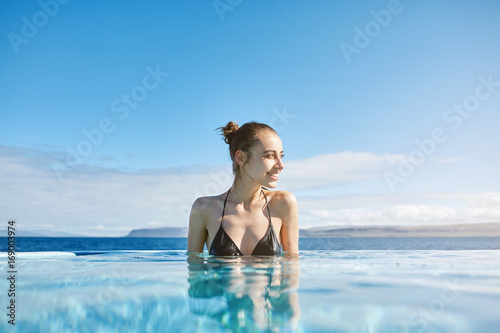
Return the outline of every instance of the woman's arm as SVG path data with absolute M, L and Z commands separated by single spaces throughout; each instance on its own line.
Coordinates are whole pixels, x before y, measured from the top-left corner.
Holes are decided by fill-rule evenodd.
M 299 231 L 298 228 L 298 212 L 297 201 L 294 195 L 290 192 L 282 191 L 280 196 L 280 200 L 279 208 L 282 218 L 281 237 L 283 250 L 291 254 L 298 254 L 299 251 L 298 246 Z
M 206 204 L 207 206 L 206 198 L 198 198 L 194 203 L 192 207 L 189 220 L 188 243 L 188 252 L 203 252 L 204 246 L 206 239 L 207 235 L 206 222 Z

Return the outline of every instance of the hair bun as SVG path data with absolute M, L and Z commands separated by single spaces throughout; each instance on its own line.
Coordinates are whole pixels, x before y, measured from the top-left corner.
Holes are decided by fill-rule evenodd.
M 224 139 L 225 143 L 230 144 L 230 142 L 236 133 L 236 132 L 239 128 L 239 126 L 238 124 L 231 121 L 225 126 L 218 129 L 220 129 L 222 133 L 221 133 L 224 137 Z

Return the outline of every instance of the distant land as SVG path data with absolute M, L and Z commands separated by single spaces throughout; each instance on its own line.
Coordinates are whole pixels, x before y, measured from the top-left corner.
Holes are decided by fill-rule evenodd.
M 300 229 L 299 232 L 300 237 L 307 238 L 320 238 L 331 237 L 335 238 L 360 237 L 500 237 L 500 223 L 481 223 L 479 224 L 459 224 L 447 225 L 425 226 L 338 226 L 318 227 L 306 229 Z
M 161 228 L 156 228 L 136 229 L 132 230 L 126 237 L 163 237 L 176 238 L 178 237 L 183 238 L 187 237 L 188 233 L 188 228 L 184 227 L 163 227 Z
M 500 223 L 482 223 L 480 224 L 460 224 L 448 225 L 426 226 L 338 226 L 318 227 L 299 230 L 299 236 L 305 238 L 325 238 L 329 237 L 336 238 L 359 237 L 500 237 Z M 132 230 L 126 237 L 187 237 L 188 228 L 164 227 L 163 228 L 141 229 Z

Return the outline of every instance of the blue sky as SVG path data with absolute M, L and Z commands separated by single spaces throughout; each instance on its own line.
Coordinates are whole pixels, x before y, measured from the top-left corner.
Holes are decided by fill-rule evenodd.
M 187 225 L 186 212 L 196 196 L 222 193 L 230 184 L 229 159 L 226 146 L 214 130 L 231 120 L 241 123 L 253 120 L 273 124 L 283 140 L 287 163 L 278 189 L 291 190 L 298 197 L 302 228 L 324 225 L 417 224 L 500 222 L 500 153 L 500 113 L 500 42 L 498 38 L 500 5 L 497 1 L 182 1 L 109 1 L 103 2 L 42 0 L 21 2 L 4 0 L 0 5 L 0 71 L 0 171 L 0 219 L 15 219 L 27 229 L 71 232 L 96 236 L 121 236 L 133 228 Z

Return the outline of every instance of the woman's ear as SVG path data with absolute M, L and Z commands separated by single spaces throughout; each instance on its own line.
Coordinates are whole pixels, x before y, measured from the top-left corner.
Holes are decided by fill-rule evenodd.
M 236 164 L 237 162 L 239 166 L 243 166 L 245 163 L 247 159 L 247 157 L 246 153 L 241 150 L 237 150 L 235 154 L 235 158 Z

